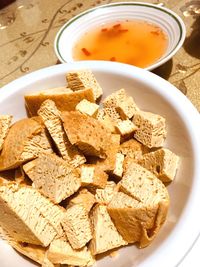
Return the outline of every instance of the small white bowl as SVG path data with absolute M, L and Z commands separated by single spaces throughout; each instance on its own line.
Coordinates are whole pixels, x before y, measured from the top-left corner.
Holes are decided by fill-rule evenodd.
M 177 267 L 187 253 L 191 248 L 200 231 L 200 217 L 199 213 L 200 193 L 200 131 L 199 114 L 189 100 L 171 84 L 152 73 L 129 65 L 118 63 L 98 61 L 84 61 L 54 66 L 40 70 L 22 77 L 17 80 L 12 82 L 4 87 L 0 91 L 0 114 L 13 114 L 15 121 L 26 116 L 23 95 L 30 92 L 66 85 L 65 74 L 70 71 L 84 69 L 91 69 L 104 90 L 104 98 L 119 88 L 125 88 L 128 94 L 134 97 L 135 101 L 141 109 L 159 114 L 166 118 L 167 128 L 167 139 L 164 145 L 181 157 L 180 165 L 175 179 L 168 187 L 171 200 L 169 214 L 166 222 L 156 238 L 150 246 L 144 249 L 139 249 L 135 246 L 128 246 L 119 250 L 119 254 L 116 258 L 106 257 L 98 261 L 97 266 L 100 267 L 166 267 Z M 28 261 L 17 253 L 4 241 L 0 239 L 0 267 L 31 267 L 35 266 L 32 262 Z
M 148 3 L 136 2 L 119 2 L 100 6 L 95 8 L 90 9 L 74 17 L 66 23 L 62 27 L 57 34 L 55 39 L 54 46 L 55 52 L 58 58 L 62 63 L 75 61 L 73 57 L 73 48 L 75 44 L 82 35 L 89 30 L 96 27 L 96 26 L 113 22 L 118 21 L 127 20 L 125 19 L 134 20 L 140 20 L 155 24 L 159 26 L 166 34 L 168 38 L 168 45 L 166 51 L 161 58 L 151 65 L 145 68 L 148 70 L 151 70 L 161 65 L 166 62 L 179 50 L 183 43 L 185 38 L 186 32 L 185 26 L 181 18 L 175 13 L 169 9 L 156 5 Z

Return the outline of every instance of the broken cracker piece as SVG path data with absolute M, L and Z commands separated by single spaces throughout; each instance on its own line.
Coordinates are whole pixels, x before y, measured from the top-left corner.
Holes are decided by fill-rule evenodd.
M 91 117 L 81 113 L 77 111 L 70 112 L 66 112 L 62 114 L 62 119 L 64 123 L 64 127 L 70 142 L 74 145 L 77 145 L 86 155 L 97 156 L 101 158 L 106 158 L 106 151 L 110 142 L 111 134 L 99 121 Z
M 63 159 L 55 155 L 41 154 L 38 158 L 34 160 L 29 162 L 23 166 L 24 171 L 33 182 L 36 189 L 37 189 L 44 195 L 49 198 L 55 203 L 59 203 L 73 194 L 77 191 L 81 185 L 80 173 L 79 173 L 78 169 L 75 169 Z
M 97 189 L 96 191 L 95 198 L 97 202 L 97 203 L 101 204 L 105 204 L 106 205 L 110 202 L 113 197 L 114 193 L 117 192 L 118 189 L 115 182 L 113 181 L 108 181 L 104 189 Z
M 115 167 L 112 173 L 114 175 L 118 178 L 121 178 L 123 173 L 123 169 L 124 155 L 120 153 L 117 153 L 116 158 Z
M 117 230 L 112 221 L 108 213 L 107 208 L 106 206 L 102 205 L 98 205 L 93 209 L 91 217 L 93 230 L 93 238 L 90 243 L 89 247 L 93 255 L 99 254 L 105 252 L 114 248 L 126 245 L 127 243 L 122 237 Z
M 104 109 L 100 109 L 99 111 L 98 109 L 97 117 L 96 115 L 97 120 L 101 122 L 111 133 L 116 133 L 116 130 L 115 125 L 110 117 L 105 113 Z
M 139 162 L 139 164 L 155 174 L 161 181 L 166 182 L 171 182 L 174 178 L 175 177 L 178 166 L 179 161 L 179 157 L 171 151 L 170 150 L 165 148 L 161 148 L 154 152 L 146 153 L 148 154 L 143 155 L 143 157 Z
M 75 109 L 80 112 L 87 115 L 92 117 L 96 117 L 97 113 L 98 113 L 99 105 L 98 105 L 94 103 L 92 103 L 85 99 L 84 99 L 77 104 Z
M 58 149 L 61 156 L 71 164 L 75 167 L 76 167 L 84 163 L 86 160 L 84 156 L 78 149 L 76 146 L 71 145 L 65 132 L 63 126 L 61 118 L 61 113 L 57 108 L 55 104 L 52 100 L 47 100 L 42 103 L 42 104 L 39 110 L 38 109 L 38 114 L 42 119 L 50 134 Z
M 0 151 L 2 150 L 3 144 L 9 130 L 11 124 L 12 118 L 12 116 L 10 115 L 0 115 Z
M 150 151 L 149 148 L 148 148 L 141 143 L 136 140 L 132 138 L 133 139 L 130 139 L 126 141 L 121 144 L 120 145 L 119 152 L 120 152 L 125 156 L 127 156 L 131 154 L 132 156 L 135 152 L 136 154 L 140 152 L 141 154 L 141 155 L 149 152 Z
M 117 91 L 108 96 L 103 102 L 104 109 L 105 108 L 113 108 L 117 111 L 120 116 L 121 119 L 129 119 L 133 117 L 133 116 L 139 109 L 131 96 L 127 96 L 125 89 L 121 89 Z
M 106 172 L 110 172 L 114 170 L 115 168 L 116 159 L 117 153 L 119 149 L 120 143 L 120 135 L 118 134 L 112 134 L 111 137 L 109 144 L 109 145 L 106 152 L 107 156 L 107 158 L 105 159 L 98 159 L 95 163 L 97 167 Z
M 141 111 L 139 111 L 134 115 L 133 122 L 138 128 L 135 132 L 134 137 L 139 141 L 146 146 L 150 148 L 155 147 L 159 147 L 163 145 L 166 137 L 166 128 L 165 119 L 161 116 L 153 113 Z
M 103 93 L 103 91 L 101 87 L 97 81 L 92 71 L 88 70 L 79 70 L 81 71 L 68 72 L 66 75 L 66 79 L 69 87 L 74 91 L 81 90 L 87 88 L 91 88 L 93 92 L 95 100 L 97 100 Z
M 64 264 L 76 266 L 90 266 L 94 264 L 95 260 L 86 246 L 78 250 L 73 249 L 69 243 L 66 238 L 62 237 L 58 238 L 55 238 L 51 243 L 48 250 L 47 255 L 48 259 L 55 264 Z
M 37 157 L 39 152 L 53 153 L 50 143 L 41 120 L 39 117 L 34 117 L 20 120 L 13 124 L 10 129 L 4 142 L 4 144 L 0 158 L 0 170 L 6 170 L 15 168 L 21 165 L 22 163 Z
M 92 238 L 92 234 L 91 229 L 90 222 L 87 211 L 85 209 L 82 205 L 73 205 L 66 210 L 66 214 L 64 218 L 62 219 L 61 223 L 69 242 L 73 249 L 79 249 L 85 246 Z
M 93 164 L 86 164 L 81 166 L 81 180 L 82 186 L 86 186 L 94 188 L 103 188 L 107 185 L 106 184 L 108 178 L 108 174 L 107 174 L 102 170 Z
M 94 195 L 85 188 L 81 189 L 80 189 L 77 194 L 70 199 L 68 206 L 69 207 L 73 205 L 75 205 L 79 204 L 84 206 L 85 210 L 89 213 L 91 209 L 95 203 L 96 202 L 95 197 Z
M 61 112 L 64 111 L 68 111 L 75 110 L 76 105 L 83 99 L 86 99 L 91 102 L 94 102 L 94 97 L 92 89 L 88 88 L 78 91 L 74 92 L 70 90 L 67 88 L 63 88 L 62 90 L 59 88 L 53 88 L 55 89 L 50 89 L 31 93 L 24 96 L 26 105 L 27 108 L 30 116 L 36 116 L 39 109 L 42 103 L 46 100 L 50 100 L 54 101 L 57 107 Z
M 157 234 L 159 230 L 162 225 L 163 221 L 160 220 L 161 216 L 165 217 L 166 210 L 162 209 L 164 202 L 160 202 L 158 206 L 156 202 L 152 202 L 151 204 L 143 203 L 133 198 L 122 192 L 117 192 L 113 197 L 111 201 L 108 206 L 108 211 L 116 227 L 125 240 L 129 243 L 133 243 L 138 242 L 140 247 L 144 247 L 150 244 Z M 162 213 L 162 216 L 158 215 Z
M 116 128 L 119 133 L 123 136 L 133 134 L 137 129 L 137 127 L 132 121 L 128 120 L 121 120 L 123 121 L 119 121 L 116 125 Z
M 8 233 L 11 236 L 17 241 L 24 242 L 37 245 L 48 246 L 55 236 L 61 232 L 60 222 L 64 215 L 64 210 L 60 207 L 55 205 L 47 199 L 40 194 L 37 190 L 28 186 L 20 186 L 12 183 L 10 184 L 0 186 L 0 209 L 1 225 Z

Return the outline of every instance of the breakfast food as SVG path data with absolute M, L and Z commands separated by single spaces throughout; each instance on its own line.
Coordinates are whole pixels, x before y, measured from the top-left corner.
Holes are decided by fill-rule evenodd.
M 43 267 L 82 266 L 90 266 L 94 264 L 100 254 L 131 244 L 135 244 L 141 248 L 148 246 L 156 237 L 160 229 L 166 220 L 170 202 L 167 188 L 164 183 L 172 181 L 175 177 L 179 161 L 179 157 L 169 149 L 162 147 L 166 137 L 166 123 L 164 118 L 160 115 L 140 110 L 132 97 L 127 95 L 125 89 L 121 89 L 106 97 L 102 106 L 94 102 L 102 95 L 102 89 L 90 70 L 67 73 L 68 87 L 51 89 L 25 96 L 25 100 L 29 114 L 35 117 L 22 119 L 10 126 L 12 116 L 6 116 L 6 121 L 3 126 L 4 116 L 2 116 L 2 130 L 0 134 L 0 146 L 2 150 L 0 157 L 0 171 L 8 170 L 7 176 L 0 172 L 0 237 L 7 240 L 10 245 L 22 254 L 38 263 Z

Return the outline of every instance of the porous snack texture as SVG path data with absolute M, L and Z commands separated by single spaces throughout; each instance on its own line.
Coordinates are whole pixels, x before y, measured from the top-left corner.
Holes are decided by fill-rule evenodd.
M 24 97 L 26 107 L 29 117 L 16 121 L 12 115 L 0 115 L 0 237 L 5 240 L 16 250 L 42 267 L 91 266 L 99 259 L 122 247 L 130 244 L 143 248 L 151 244 L 156 237 L 167 218 L 170 202 L 167 185 L 174 180 L 178 170 L 180 159 L 176 152 L 164 147 L 164 143 L 167 136 L 167 122 L 164 117 L 146 110 L 141 110 L 132 96 L 127 94 L 126 89 L 117 89 L 110 95 L 105 95 L 101 104 L 100 100 L 104 91 L 91 70 L 75 70 L 66 74 L 66 86 L 27 93 Z

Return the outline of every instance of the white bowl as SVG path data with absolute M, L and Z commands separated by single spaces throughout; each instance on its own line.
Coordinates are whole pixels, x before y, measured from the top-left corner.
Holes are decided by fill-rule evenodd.
M 184 257 L 193 244 L 200 231 L 199 205 L 200 201 L 200 139 L 199 114 L 187 98 L 172 85 L 166 81 L 152 73 L 135 67 L 119 63 L 92 61 L 82 61 L 69 64 L 63 64 L 43 69 L 27 75 L 7 85 L 0 90 L 0 114 L 14 114 L 15 121 L 26 116 L 23 97 L 24 94 L 33 91 L 62 86 L 66 84 L 65 77 L 65 73 L 72 70 L 87 68 L 92 69 L 99 82 L 102 86 L 104 90 L 104 97 L 116 90 L 122 87 L 126 89 L 128 94 L 134 97 L 136 102 L 140 108 L 149 111 L 160 114 L 166 118 L 168 134 L 165 146 L 172 150 L 181 157 L 181 161 L 180 166 L 175 181 L 171 183 L 168 187 L 171 199 L 170 211 L 166 222 L 156 238 L 150 246 L 144 249 L 138 249 L 135 245 L 120 249 L 119 257 L 113 258 L 107 257 L 99 261 L 97 267 L 122 267 L 128 267 L 132 266 L 143 267 L 175 267 Z M 0 240 L 0 267 L 29 267 L 35 265 L 18 254 L 4 241 Z
M 54 46 L 55 52 L 58 58 L 62 63 L 75 61 L 73 57 L 73 49 L 74 45 L 81 36 L 90 29 L 102 24 L 107 23 L 129 19 L 130 20 L 140 20 L 149 22 L 157 25 L 167 34 L 168 38 L 168 45 L 166 51 L 161 58 L 151 65 L 145 68 L 148 70 L 151 70 L 159 66 L 169 60 L 179 49 L 182 45 L 184 41 L 186 33 L 185 25 L 180 17 L 175 13 L 169 9 L 156 5 L 148 3 L 136 2 L 118 2 L 96 7 L 97 8 L 90 9 L 74 17 L 62 26 L 62 27 L 57 34 L 55 39 Z

